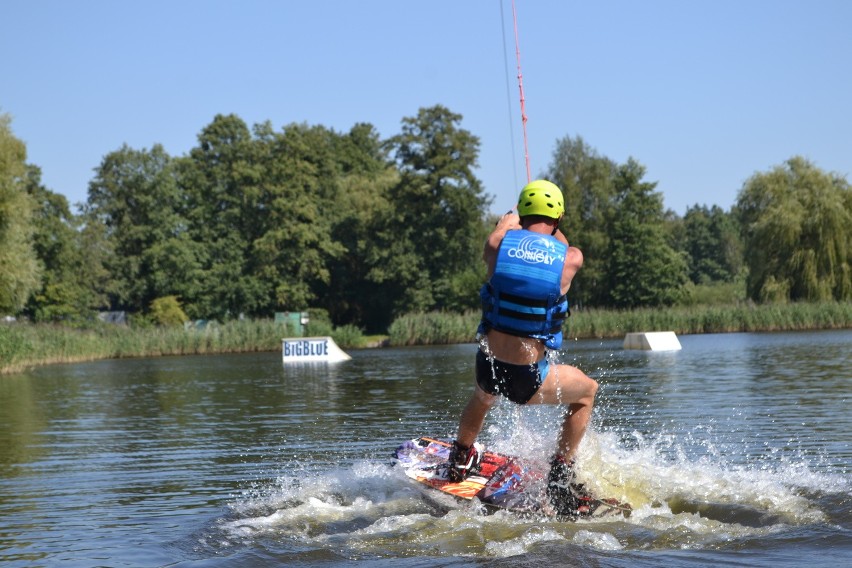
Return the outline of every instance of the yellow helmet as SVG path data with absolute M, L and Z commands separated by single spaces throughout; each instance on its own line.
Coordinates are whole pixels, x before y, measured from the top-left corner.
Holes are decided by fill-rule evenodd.
M 529 215 L 538 215 L 559 219 L 565 211 L 563 196 L 561 191 L 558 186 L 547 180 L 540 179 L 531 182 L 524 187 L 520 194 L 517 207 L 519 216 L 522 217 Z

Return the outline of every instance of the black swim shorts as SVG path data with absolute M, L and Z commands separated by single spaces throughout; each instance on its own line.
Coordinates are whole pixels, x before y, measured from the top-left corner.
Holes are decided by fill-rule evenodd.
M 538 390 L 546 377 L 549 369 L 549 364 L 546 358 L 532 365 L 521 365 L 506 363 L 493 358 L 489 359 L 480 349 L 476 356 L 475 374 L 477 383 L 482 390 L 491 395 L 499 394 L 511 401 L 518 404 L 526 404 Z

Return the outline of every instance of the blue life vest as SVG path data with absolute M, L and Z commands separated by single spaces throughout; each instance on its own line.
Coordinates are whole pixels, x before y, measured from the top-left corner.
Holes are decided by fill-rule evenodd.
M 566 295 L 561 294 L 561 280 L 568 247 L 554 237 L 525 230 L 514 230 L 506 233 L 499 247 L 493 275 L 480 291 L 483 312 L 480 332 L 494 329 L 505 333 L 542 340 L 549 349 L 559 349 L 562 342 L 562 326 L 566 317 L 570 314 Z

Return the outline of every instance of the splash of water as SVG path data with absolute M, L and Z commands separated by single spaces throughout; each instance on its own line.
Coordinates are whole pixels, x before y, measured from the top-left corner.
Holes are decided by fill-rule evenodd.
M 849 483 L 845 478 L 812 472 L 803 464 L 778 464 L 776 468 L 734 466 L 717 457 L 692 460 L 675 439 L 664 436 L 652 440 L 635 432 L 628 448 L 617 433 L 590 431 L 578 456 L 579 478 L 595 492 L 631 502 L 635 510 L 628 519 L 600 519 L 570 523 L 521 517 L 503 512 L 489 514 L 475 501 L 465 502 L 417 485 L 387 463 L 367 460 L 311 476 L 281 475 L 266 487 L 259 487 L 237 498 L 231 505 L 231 518 L 221 520 L 220 527 L 229 546 L 270 541 L 283 548 L 332 550 L 347 557 L 378 555 L 414 556 L 440 554 L 500 558 L 533 551 L 544 543 L 561 543 L 603 550 L 705 547 L 735 539 L 758 538 L 793 525 L 823 522 L 826 516 L 801 490 L 816 487 L 848 493 Z M 500 404 L 494 411 L 492 423 L 484 434 L 492 449 L 541 460 L 552 451 L 556 431 L 542 426 L 559 419 L 558 408 L 520 409 L 514 405 Z

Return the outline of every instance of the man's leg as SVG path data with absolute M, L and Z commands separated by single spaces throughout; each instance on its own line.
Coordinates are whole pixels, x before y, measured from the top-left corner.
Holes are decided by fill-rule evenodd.
M 567 365 L 551 365 L 548 375 L 540 388 L 527 404 L 563 404 L 568 406 L 568 410 L 564 418 L 558 442 L 557 453 L 570 463 L 574 458 L 580 443 L 584 437 L 591 415 L 598 386 L 597 382 L 575 367 Z
M 453 443 L 449 457 L 448 479 L 452 482 L 461 482 L 471 473 L 478 470 L 482 455 L 479 445 L 474 446 L 475 440 L 481 430 L 488 411 L 496 400 L 496 396 L 487 394 L 477 385 L 472 396 L 462 413 L 459 426 L 458 437 Z
M 548 404 L 563 404 L 568 406 L 559 437 L 557 451 L 551 460 L 551 467 L 548 477 L 547 491 L 550 502 L 557 514 L 574 517 L 585 514 L 589 511 L 589 497 L 582 485 L 577 484 L 573 468 L 573 461 L 588 426 L 598 386 L 597 382 L 575 367 L 566 365 L 552 365 L 547 377 L 539 390 L 529 403 Z
M 456 441 L 462 446 L 469 447 L 474 443 L 483 426 L 485 418 L 488 412 L 497 400 L 497 396 L 486 393 L 476 384 L 475 389 L 461 415 Z

